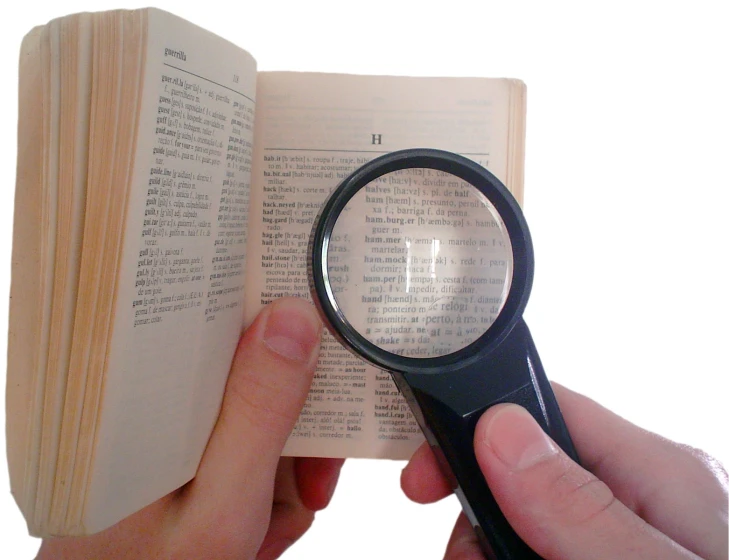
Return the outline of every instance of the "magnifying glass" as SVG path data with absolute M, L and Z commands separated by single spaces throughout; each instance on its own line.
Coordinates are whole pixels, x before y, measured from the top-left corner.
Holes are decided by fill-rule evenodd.
M 577 461 L 577 455 L 522 314 L 532 286 L 534 259 L 530 233 L 518 203 L 498 179 L 478 164 L 457 154 L 433 149 L 409 149 L 386 154 L 360 167 L 331 193 L 314 223 L 309 246 L 309 278 L 313 299 L 332 334 L 348 349 L 371 364 L 390 373 L 410 407 L 473 526 L 487 558 L 501 560 L 539 558 L 510 527 L 487 486 L 476 459 L 473 442 L 476 423 L 485 410 L 496 403 L 511 402 L 525 407 L 558 445 Z

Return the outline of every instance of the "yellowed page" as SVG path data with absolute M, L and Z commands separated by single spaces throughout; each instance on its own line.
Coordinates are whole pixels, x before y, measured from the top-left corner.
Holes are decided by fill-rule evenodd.
M 332 188 L 358 166 L 375 157 L 393 150 L 415 147 L 437 148 L 458 152 L 484 165 L 520 196 L 522 189 L 523 147 L 524 88 L 520 81 L 455 78 L 420 78 L 280 73 L 259 73 L 253 188 L 251 203 L 246 304 L 246 322 L 250 322 L 262 305 L 285 294 L 309 298 L 306 270 L 306 244 L 318 208 Z M 362 363 L 327 335 L 314 384 L 297 426 L 284 452 L 291 455 L 407 458 L 422 440 L 420 430 L 388 375 Z
M 48 268 L 44 261 L 44 240 L 46 228 L 39 226 L 48 210 L 43 191 L 44 165 L 44 152 L 37 147 L 43 145 L 45 104 L 41 56 L 42 28 L 35 28 L 24 39 L 20 50 L 19 73 L 19 103 L 18 152 L 17 185 L 15 201 L 12 263 L 12 282 L 10 295 L 8 357 L 6 396 L 6 424 L 8 464 L 12 494 L 25 515 L 30 517 L 34 503 L 40 443 L 43 385 L 45 370 L 39 367 L 42 335 L 44 297 Z
M 243 276 L 256 76 L 254 60 L 241 49 L 183 20 L 157 10 L 150 10 L 141 118 L 116 299 L 112 342 L 103 388 L 100 417 L 82 530 L 95 533 L 184 484 L 194 475 L 216 417 L 242 322 Z
M 77 298 L 78 273 L 84 218 L 88 142 L 89 62 L 82 52 L 89 51 L 90 36 L 89 13 L 80 18 L 56 20 L 50 24 L 53 58 L 58 64 L 57 90 L 58 104 L 52 104 L 59 119 L 58 132 L 58 161 L 57 202 L 56 255 L 53 274 L 54 281 L 43 416 L 43 439 L 40 458 L 41 468 L 38 481 L 38 495 L 35 520 L 45 523 L 51 504 L 51 490 L 57 482 L 57 458 L 63 451 L 61 432 L 69 358 Z
M 58 534 L 68 533 L 80 524 L 81 512 L 93 450 L 105 361 L 107 356 L 111 324 L 114 313 L 117 268 L 127 213 L 127 202 L 140 103 L 143 38 L 147 28 L 144 11 L 113 11 L 95 15 L 93 29 L 93 55 L 90 62 L 93 72 L 88 119 L 87 189 L 84 212 L 85 220 L 78 274 L 77 312 L 74 323 L 62 433 L 63 443 L 56 468 L 52 515 L 47 531 Z

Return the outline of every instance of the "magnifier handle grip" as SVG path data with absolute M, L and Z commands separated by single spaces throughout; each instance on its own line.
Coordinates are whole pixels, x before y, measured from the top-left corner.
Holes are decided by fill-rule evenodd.
M 488 560 L 541 560 L 540 556 L 530 549 L 510 526 L 489 489 L 475 456 L 473 443 L 476 424 L 484 412 L 493 405 L 508 402 L 519 404 L 528 410 L 546 432 L 569 456 L 578 461 L 577 455 L 558 406 L 555 396 L 545 374 L 526 324 L 521 319 L 505 341 L 501 343 L 485 363 L 476 363 L 456 373 L 460 376 L 469 376 L 468 382 L 461 378 L 460 383 L 449 383 L 441 376 L 406 376 L 405 383 L 398 382 L 399 387 L 406 386 L 404 393 L 420 423 L 444 473 L 449 479 L 479 538 L 483 552 Z M 468 392 L 453 394 L 455 386 L 471 388 Z

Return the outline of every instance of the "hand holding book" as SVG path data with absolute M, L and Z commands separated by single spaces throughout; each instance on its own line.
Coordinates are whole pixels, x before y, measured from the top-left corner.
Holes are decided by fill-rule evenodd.
M 296 378 L 311 389 L 302 408 L 299 387 L 265 402 L 253 397 L 288 371 L 270 367 L 262 341 L 266 313 L 254 320 L 261 307 L 284 295 L 308 296 L 304 249 L 314 215 L 331 188 L 357 167 L 380 154 L 418 145 L 455 151 L 487 167 L 523 201 L 525 87 L 519 80 L 476 78 L 417 78 L 256 71 L 255 60 L 242 49 L 168 13 L 152 10 L 68 16 L 28 33 L 21 50 L 18 158 L 10 313 L 6 427 L 11 490 L 34 536 L 99 534 L 89 538 L 49 540 L 40 558 L 66 547 L 69 558 L 110 558 L 109 549 L 144 558 L 165 547 L 184 548 L 196 534 L 209 555 L 187 548 L 183 556 L 211 556 L 257 551 L 262 540 L 272 558 L 307 528 L 312 511 L 326 505 L 343 457 L 408 458 L 423 439 L 412 416 L 390 411 L 404 404 L 388 376 L 354 358 L 325 333 L 315 376 L 308 364 L 296 366 Z M 246 434 L 224 426 L 230 401 L 252 405 L 240 418 L 277 412 Z M 697 464 L 674 474 L 700 480 L 705 502 L 726 496 L 726 485 Z M 244 392 L 226 393 L 223 414 L 213 433 L 240 332 L 248 325 L 231 377 L 245 377 Z M 231 492 L 230 483 L 252 475 L 242 493 Z M 238 530 L 234 541 L 224 535 L 232 522 Z M 679 507 L 669 502 L 661 511 L 670 517 Z M 274 433 L 274 444 L 263 446 L 260 437 Z M 380 196 L 400 197 L 394 185 Z M 209 484 L 210 497 L 193 490 Z M 290 435 L 282 452 L 277 438 Z M 248 496 L 245 512 L 234 509 Z
M 280 300 L 266 307 L 241 339 L 226 389 L 222 410 L 194 481 L 104 531 L 91 536 L 45 539 L 37 559 L 65 558 L 70 560 L 147 558 L 163 556 L 178 558 L 252 558 L 273 560 L 308 530 L 316 510 L 326 507 L 337 481 L 342 459 L 281 458 L 280 453 L 302 407 L 314 373 L 321 327 L 314 309 L 300 299 Z M 546 558 L 696 558 L 689 550 L 707 558 L 726 557 L 721 514 L 726 501 L 726 485 L 706 457 L 637 428 L 589 400 L 557 385 L 554 389 L 583 459 L 602 478 L 610 482 L 611 490 L 556 450 L 533 420 L 514 405 L 500 405 L 487 412 L 478 425 L 475 447 L 481 466 L 507 518 L 528 544 Z M 422 445 L 403 472 L 402 488 L 416 502 L 429 503 L 444 497 L 451 491 L 427 445 Z M 456 524 L 445 558 L 483 559 L 482 553 L 469 522 L 462 516 Z M 683 492 L 677 497 L 667 477 L 679 477 L 692 500 L 687 502 Z M 666 492 L 645 494 L 649 479 L 657 476 Z M 642 513 L 643 520 L 617 500 L 612 502 L 612 494 Z M 563 489 L 548 483 L 548 479 L 563 481 Z M 597 467 L 597 457 L 614 457 Z M 620 458 L 611 454 L 621 442 Z M 684 523 L 674 512 L 683 511 Z M 575 523 L 577 517 L 589 520 L 585 523 Z
M 301 299 L 285 299 L 267 306 L 241 338 L 228 381 L 222 408 L 195 480 L 108 529 L 89 537 L 70 537 L 45 540 L 37 558 L 150 558 L 159 556 L 179 558 L 276 558 L 311 525 L 315 510 L 326 508 L 337 480 L 343 459 L 311 458 L 281 458 L 281 452 L 302 408 L 313 377 L 319 350 L 321 324 L 312 306 Z
M 34 536 L 92 534 L 107 528 L 189 482 L 194 477 L 215 422 L 238 337 L 263 306 L 283 296 L 308 297 L 305 244 L 317 209 L 337 182 L 377 155 L 416 145 L 455 151 L 487 167 L 522 201 L 526 87 L 519 80 L 483 78 L 424 78 L 257 71 L 255 59 L 237 46 L 169 13 L 147 9 L 66 16 L 28 33 L 21 48 L 17 186 L 15 208 L 7 393 L 8 461 L 12 492 Z M 300 417 L 283 451 L 288 457 L 353 457 L 407 459 L 422 441 L 421 432 L 389 376 L 355 358 L 325 332 L 316 374 Z M 414 210 L 403 206 L 401 187 L 384 185 L 379 196 L 395 214 Z

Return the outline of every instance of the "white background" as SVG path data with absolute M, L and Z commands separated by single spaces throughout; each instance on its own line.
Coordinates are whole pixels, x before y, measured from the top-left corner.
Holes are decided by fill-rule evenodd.
M 587 394 L 631 420 L 672 439 L 698 446 L 729 464 L 725 348 L 727 344 L 727 224 L 729 141 L 728 35 L 725 2 L 517 2 L 421 2 L 214 1 L 160 1 L 156 4 L 239 44 L 255 56 L 262 70 L 300 70 L 390 74 L 518 77 L 528 84 L 526 212 L 536 247 L 536 281 L 526 316 L 549 377 Z M 313 529 L 284 556 L 291 559 L 440 558 L 458 507 L 453 499 L 430 507 L 411 505 L 399 491 L 401 462 L 350 461 L 343 470 L 339 489 L 329 509 L 319 514 Z M 8 2 L 0 26 L 3 116 L 0 128 L 0 294 L 8 294 L 15 160 L 18 49 L 22 36 L 33 26 L 75 11 L 139 7 L 122 0 Z M 5 462 L 0 463 L 0 558 L 32 559 L 40 543 L 29 537 L 9 493 Z M 0 356 L 5 356 L 7 298 L 0 298 Z M 0 379 L 4 388 L 4 365 L 0 365 Z

